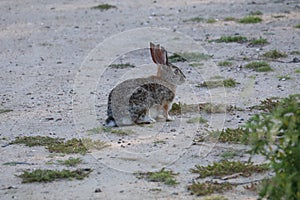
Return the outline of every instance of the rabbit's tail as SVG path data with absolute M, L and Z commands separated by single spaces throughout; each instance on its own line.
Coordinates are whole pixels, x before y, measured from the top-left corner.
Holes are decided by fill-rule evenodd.
M 111 106 L 112 103 L 111 102 L 111 92 L 109 95 L 108 102 L 107 115 L 108 117 L 105 122 L 105 126 L 112 127 L 116 127 L 117 125 L 115 119 L 114 120 Z

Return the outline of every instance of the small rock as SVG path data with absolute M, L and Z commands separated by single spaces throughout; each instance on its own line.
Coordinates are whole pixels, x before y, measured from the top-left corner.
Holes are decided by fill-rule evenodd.
M 99 193 L 103 191 L 99 188 L 96 188 L 95 191 L 95 193 Z

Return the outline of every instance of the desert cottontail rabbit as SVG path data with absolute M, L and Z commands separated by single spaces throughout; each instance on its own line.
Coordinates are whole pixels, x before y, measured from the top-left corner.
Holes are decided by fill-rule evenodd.
M 158 68 L 157 75 L 146 78 L 129 79 L 119 84 L 110 92 L 108 100 L 108 106 L 106 124 L 108 126 L 120 126 L 145 123 L 152 123 L 156 121 L 150 114 L 150 110 L 154 107 L 158 112 L 162 113 L 167 122 L 173 119 L 168 113 L 172 102 L 175 96 L 176 86 L 184 83 L 185 79 L 185 76 L 181 70 L 177 67 L 168 62 L 167 52 L 162 46 L 150 43 L 150 51 L 153 62 L 157 64 Z

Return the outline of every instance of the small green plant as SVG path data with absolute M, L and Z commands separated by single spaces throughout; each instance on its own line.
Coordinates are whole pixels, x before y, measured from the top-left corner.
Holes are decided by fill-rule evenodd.
M 294 26 L 296 28 L 300 28 L 300 23 Z
M 241 36 L 222 36 L 218 39 L 214 40 L 211 40 L 218 43 L 232 43 L 234 42 L 239 43 L 243 43 L 248 41 L 247 37 Z
M 251 15 L 262 15 L 264 14 L 260 11 L 252 11 L 248 14 Z
M 261 55 L 264 56 L 262 57 L 274 59 L 283 58 L 287 57 L 287 54 L 283 52 L 281 52 L 277 50 L 272 50 L 267 52 Z
M 300 154 L 300 94 L 295 94 L 281 100 L 276 108 L 271 111 L 272 112 L 258 114 L 254 116 L 247 122 L 246 126 L 252 146 L 251 153 L 254 154 L 260 154 L 270 161 L 270 165 L 275 174 L 270 180 L 268 184 L 264 184 L 262 189 L 259 194 L 261 198 L 274 199 L 287 199 L 296 200 L 300 198 L 300 161 L 299 163 Z
M 67 165 L 65 166 L 73 167 L 83 162 L 82 161 L 80 158 L 76 158 L 70 157 L 69 159 L 65 160 L 58 160 L 57 162 L 62 165 Z
M 250 63 L 249 63 L 244 66 L 245 68 L 252 69 L 257 72 L 265 72 L 272 71 L 272 69 L 268 63 L 264 61 L 255 61 Z
M 204 63 L 200 63 L 197 62 L 193 63 L 189 63 L 189 66 L 194 67 L 200 67 L 204 65 Z
M 194 117 L 189 119 L 185 122 L 190 123 L 207 123 L 208 121 L 208 120 L 202 117 Z
M 276 98 L 267 98 L 265 99 L 260 101 L 260 104 L 255 106 L 250 107 L 250 109 L 254 109 L 261 110 L 268 112 L 270 112 L 276 108 L 279 104 L 279 100 Z
M 291 79 L 292 78 L 288 75 L 282 75 L 277 77 L 279 81 L 283 81 Z
M 173 103 L 170 111 L 171 114 L 175 114 L 176 115 L 181 114 L 182 108 L 183 105 L 179 102 L 180 103 Z
M 109 65 L 109 67 L 117 69 L 133 68 L 137 67 L 136 66 L 132 64 L 128 63 L 122 63 L 118 64 L 113 64 Z
M 234 87 L 238 84 L 241 84 L 237 82 L 236 82 L 234 79 L 230 78 L 228 79 L 223 80 L 224 87 Z
M 201 196 L 208 195 L 212 194 L 216 192 L 220 193 L 225 191 L 230 190 L 232 189 L 232 185 L 230 183 L 226 183 L 208 182 L 201 183 L 197 182 L 194 182 L 194 183 L 188 186 L 188 190 L 192 193 L 191 194 L 198 196 Z
M 160 171 L 156 172 L 139 172 L 135 173 L 138 179 L 139 178 L 144 178 L 148 180 L 148 181 L 155 182 L 162 182 L 167 185 L 173 185 L 178 184 L 178 183 L 175 178 L 175 175 L 179 175 L 170 170 L 165 170 L 165 168 L 162 168 Z
M 184 52 L 180 53 L 175 53 L 169 57 L 169 61 L 172 62 L 186 62 L 184 61 L 191 62 L 199 62 L 204 60 L 208 60 L 212 58 L 212 56 L 207 54 L 202 53 L 190 52 Z
M 223 66 L 228 67 L 233 65 L 233 62 L 229 61 L 220 61 L 219 63 L 218 61 L 218 66 Z
M 244 137 L 246 133 L 244 132 L 246 131 L 241 128 L 231 129 L 232 128 L 227 128 L 227 129 L 212 131 L 209 132 L 209 135 L 213 136 L 214 138 L 217 137 L 218 137 L 218 141 L 223 143 L 227 142 L 232 143 L 242 143 L 244 141 Z
M 202 83 L 195 86 L 198 87 L 205 87 L 209 88 L 224 87 L 222 86 L 227 87 L 234 87 L 238 84 L 240 84 L 233 79 L 231 77 L 230 79 L 218 80 L 211 80 L 205 81 Z
M 0 114 L 10 112 L 14 111 L 11 109 L 0 109 Z
M 192 18 L 189 19 L 183 21 L 185 22 L 203 22 L 205 19 L 201 17 L 196 17 Z
M 226 198 L 227 197 L 221 196 L 210 196 L 206 197 L 202 200 L 230 200 Z
M 223 152 L 220 156 L 225 159 L 231 159 L 238 155 L 236 151 L 225 151 L 227 152 Z
M 168 59 L 171 63 L 180 62 L 186 62 L 187 61 L 183 56 L 178 53 L 173 53 L 172 55 L 168 57 Z
M 67 180 L 74 179 L 81 180 L 88 176 L 92 171 L 91 169 L 79 169 L 71 171 L 69 170 L 64 170 L 60 171 L 54 170 L 49 170 L 37 169 L 30 172 L 31 171 L 24 171 L 23 174 L 17 176 L 21 178 L 22 178 L 22 183 L 42 182 L 51 182 L 56 180 L 65 179 L 69 179 Z
M 269 170 L 269 165 L 267 164 L 254 165 L 252 162 L 245 163 L 238 161 L 231 161 L 223 160 L 225 161 L 215 162 L 214 161 L 213 165 L 204 166 L 196 165 L 195 168 L 190 169 L 192 173 L 196 173 L 199 174 L 199 178 L 203 178 L 211 176 L 218 176 L 231 175 L 236 173 L 240 173 L 243 176 L 247 176 L 245 177 L 251 176 L 252 173 L 258 173 L 263 172 Z
M 135 132 L 129 129 L 114 129 L 110 131 L 111 133 L 119 135 L 129 135 L 134 133 Z
M 210 18 L 205 21 L 208 23 L 216 23 L 217 21 L 217 20 L 213 18 Z
M 236 18 L 232 17 L 226 17 L 222 20 L 227 21 L 236 21 Z
M 263 38 L 259 37 L 261 38 L 255 39 L 250 40 L 250 41 L 249 45 L 252 46 L 263 46 L 268 44 L 270 43 L 266 40 L 268 39 Z
M 262 22 L 262 18 L 258 17 L 259 16 L 255 16 L 249 15 L 251 16 L 247 16 L 242 18 L 238 21 L 239 23 L 248 24 L 258 23 Z
M 218 104 L 206 103 L 202 103 L 204 104 L 199 104 L 199 110 L 202 111 L 206 112 L 207 113 L 224 113 L 228 111 L 229 111 L 229 107 L 228 107 L 224 104 Z
M 295 51 L 291 51 L 290 54 L 293 55 L 300 55 L 300 51 L 296 50 Z
M 300 69 L 295 69 L 295 73 L 300 73 Z
M 105 10 L 114 9 L 118 8 L 116 6 L 108 4 L 100 4 L 91 8 L 94 9 L 98 9 L 102 11 Z

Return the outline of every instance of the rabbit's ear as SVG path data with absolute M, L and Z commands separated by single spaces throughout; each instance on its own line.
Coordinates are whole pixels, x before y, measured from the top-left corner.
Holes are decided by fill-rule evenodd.
M 165 49 L 158 44 L 159 45 L 156 45 L 151 42 L 150 43 L 150 49 L 151 55 L 153 62 L 157 64 L 168 65 L 168 61 L 167 52 Z

